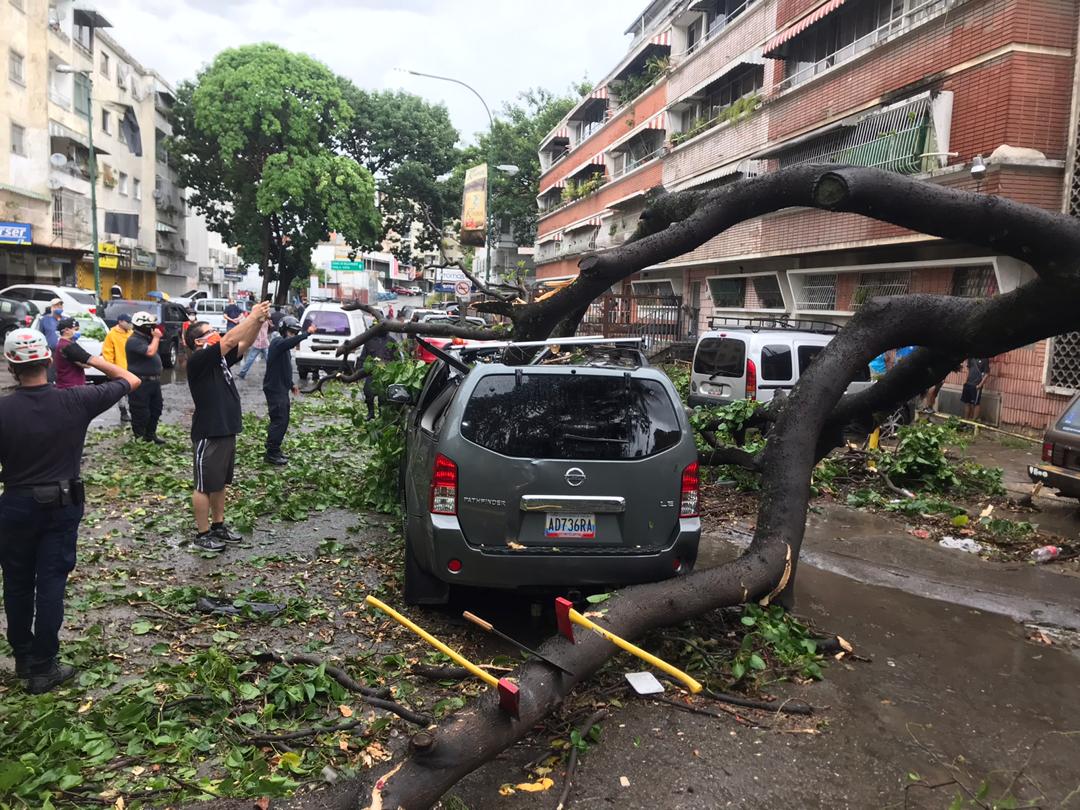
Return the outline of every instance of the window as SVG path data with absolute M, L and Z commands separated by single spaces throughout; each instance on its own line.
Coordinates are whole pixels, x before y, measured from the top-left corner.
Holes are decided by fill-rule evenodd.
M 465 439 L 505 456 L 540 459 L 617 460 L 649 457 L 675 446 L 682 435 L 674 406 L 663 385 L 653 380 L 598 374 L 547 374 L 526 372 L 483 377 L 474 390 L 462 416 L 461 433 Z
M 859 281 L 852 295 L 851 309 L 856 310 L 873 298 L 880 297 L 889 297 L 908 294 L 910 282 L 910 273 L 905 271 L 897 272 L 873 273 L 860 273 Z
M 724 113 L 734 104 L 742 99 L 754 96 L 764 85 L 764 67 L 760 65 L 747 65 L 728 72 L 706 88 L 700 97 L 693 101 L 692 105 L 683 115 L 683 132 L 692 137 L 712 125 L 726 119 Z
M 87 76 L 80 74 L 74 74 L 73 78 L 74 82 L 74 101 L 75 111 L 85 116 L 90 111 L 90 81 Z
M 141 181 L 137 178 L 133 178 L 133 195 L 134 199 L 138 200 L 142 199 L 141 185 Z
M 14 82 L 21 85 L 25 85 L 24 64 L 24 59 L 23 55 L 13 50 L 9 50 L 9 79 Z
M 118 190 L 121 195 L 128 195 L 128 175 L 123 172 L 119 172 Z
M 953 296 L 973 298 L 986 298 L 997 294 L 998 290 L 995 273 L 993 267 L 984 267 L 976 268 L 962 267 L 954 270 L 951 293 Z
M 1047 378 L 1046 385 L 1061 390 L 1073 391 L 1080 390 L 1080 332 L 1071 332 L 1052 338 L 1049 349 L 1050 355 L 1048 363 Z
M 809 274 L 804 277 L 802 288 L 802 300 L 797 302 L 797 309 L 827 311 L 835 310 L 836 304 L 836 274 Z
M 123 91 L 127 89 L 126 84 L 126 77 L 128 72 L 127 65 L 121 62 L 118 62 L 116 68 L 116 83 L 118 88 Z
M 72 31 L 73 38 L 76 44 L 89 54 L 93 51 L 93 27 L 89 26 L 74 24 Z
M 750 309 L 784 309 L 785 305 L 777 277 L 773 274 L 761 276 L 754 276 L 749 279 L 750 284 L 746 292 L 745 306 Z
M 107 78 L 110 76 L 110 58 L 108 54 L 103 51 L 101 54 L 100 63 L 100 73 Z
M 311 324 L 316 325 L 316 334 L 348 337 L 351 333 L 348 315 L 343 312 L 317 310 L 305 315 L 305 329 Z
M 799 375 L 802 376 L 813 361 L 824 348 L 823 346 L 816 346 L 800 345 L 797 348 Z
M 25 128 L 12 122 L 10 131 L 11 137 L 11 153 L 25 157 L 27 155 L 25 139 Z
M 104 133 L 111 134 L 111 113 L 107 110 L 102 109 L 101 128 Z
M 699 343 L 695 353 L 693 371 L 697 373 L 728 377 L 741 378 L 745 370 L 745 356 L 746 346 L 743 340 L 735 338 L 703 338 Z
M 716 308 L 741 308 L 744 306 L 746 278 L 724 278 L 720 277 L 708 279 L 711 297 Z
M 770 345 L 762 347 L 761 358 L 761 380 L 778 381 L 782 382 L 791 380 L 793 375 L 792 368 L 792 356 L 791 347 L 786 345 Z

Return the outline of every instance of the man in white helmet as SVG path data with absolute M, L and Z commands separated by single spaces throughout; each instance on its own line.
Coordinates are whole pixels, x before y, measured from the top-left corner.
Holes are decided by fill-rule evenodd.
M 162 361 L 159 355 L 159 346 L 163 331 L 153 313 L 140 311 L 133 314 L 131 319 L 133 330 L 124 347 L 128 370 L 139 378 L 142 384 L 137 392 L 133 392 L 129 397 L 132 430 L 136 439 L 165 445 L 164 440 L 157 436 L 157 427 L 163 408 L 163 401 L 160 378 L 162 371 Z
M 61 389 L 47 383 L 52 354 L 43 333 L 20 327 L 11 331 L 4 341 L 4 356 L 18 386 L 12 394 L 0 398 L 0 480 L 5 488 L 0 496 L 0 551 L 8 640 L 14 651 L 17 677 L 27 681 L 27 690 L 35 694 L 49 691 L 73 676 L 76 670 L 59 662 L 59 631 L 63 618 L 63 599 L 68 575 L 75 565 L 78 527 L 83 513 L 83 489 L 79 471 L 86 432 L 91 420 L 140 386 L 139 378 L 98 356 L 91 356 L 75 342 L 63 349 L 66 359 L 102 370 L 110 382 Z

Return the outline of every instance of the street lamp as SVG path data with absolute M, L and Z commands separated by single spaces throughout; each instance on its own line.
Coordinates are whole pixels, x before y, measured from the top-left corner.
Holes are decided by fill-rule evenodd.
M 485 242 L 485 280 L 491 282 L 491 247 L 492 217 L 491 168 L 495 169 L 512 176 L 519 174 L 520 168 L 511 164 L 502 164 L 492 167 L 489 154 L 487 159 L 489 170 L 486 175 L 486 206 L 487 212 Z M 477 90 L 465 82 L 455 78 L 440 75 L 421 72 L 405 68 L 395 68 L 397 70 L 411 75 L 454 83 L 467 89 L 479 99 L 485 110 L 489 119 L 489 132 L 493 132 L 494 121 L 489 107 L 484 99 Z
M 56 72 L 64 74 L 75 74 L 83 76 L 88 81 L 86 113 L 88 128 L 88 137 L 90 184 L 91 228 L 95 295 L 98 302 L 102 300 L 101 293 L 100 262 L 98 232 L 98 221 L 96 199 L 96 182 L 97 178 L 96 155 L 93 140 L 93 119 L 92 106 L 93 82 L 91 70 L 81 70 L 66 64 L 56 66 Z

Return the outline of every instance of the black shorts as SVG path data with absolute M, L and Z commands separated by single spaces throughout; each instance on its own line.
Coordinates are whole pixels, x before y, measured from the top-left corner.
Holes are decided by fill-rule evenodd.
M 961 402 L 970 405 L 975 406 L 980 405 L 982 389 L 973 384 L 964 384 L 961 395 Z
M 226 436 L 198 440 L 193 443 L 194 475 L 194 486 L 196 491 L 204 493 L 212 493 L 224 490 L 225 486 L 233 482 L 233 476 L 236 446 L 236 436 Z

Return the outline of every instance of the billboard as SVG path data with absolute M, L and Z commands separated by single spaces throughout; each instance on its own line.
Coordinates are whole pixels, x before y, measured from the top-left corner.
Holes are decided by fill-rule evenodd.
M 485 245 L 487 233 L 487 190 L 488 168 L 487 164 L 481 164 L 467 170 L 465 176 L 460 241 L 462 245 L 480 247 Z
M 4 221 L 0 223 L 0 244 L 28 245 L 32 244 L 32 225 L 28 223 L 24 223 Z

